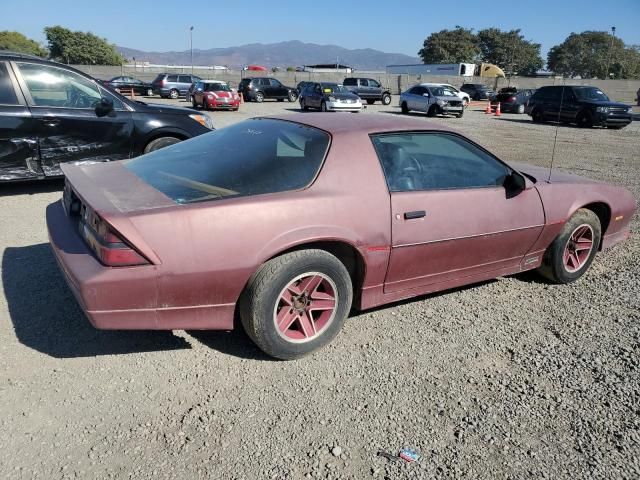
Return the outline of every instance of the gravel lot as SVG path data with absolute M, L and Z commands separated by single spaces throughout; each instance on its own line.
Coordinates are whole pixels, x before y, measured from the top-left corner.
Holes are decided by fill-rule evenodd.
M 554 478 L 640 478 L 640 220 L 634 218 L 632 239 L 597 257 L 588 275 L 570 286 L 549 285 L 532 274 L 510 277 L 352 315 L 335 343 L 311 357 L 292 362 L 270 361 L 241 332 L 107 332 L 94 330 L 83 317 L 56 266 L 48 245 L 44 219 L 44 207 L 61 196 L 61 181 L 34 184 L 0 185 L 0 359 L 0 474 L 8 478 L 184 478 L 239 479 L 358 478 Z M 627 186 L 640 199 L 640 121 L 620 131 L 558 127 L 555 166 L 583 175 Z M 463 119 L 434 119 L 459 129 L 506 160 L 548 165 L 557 128 L 534 124 L 524 115 L 485 116 L 478 107 L 470 107 Z M 212 113 L 218 127 L 253 116 L 298 108 L 296 103 L 242 104 L 241 111 Z M 404 446 L 416 448 L 421 455 L 417 463 L 393 462 L 376 455 L 380 450 L 395 454 Z M 398 107 L 375 105 L 361 114 L 398 114 Z

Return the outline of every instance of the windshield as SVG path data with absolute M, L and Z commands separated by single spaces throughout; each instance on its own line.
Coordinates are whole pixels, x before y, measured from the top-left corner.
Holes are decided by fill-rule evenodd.
M 578 99 L 583 100 L 608 101 L 609 100 L 608 96 L 598 89 L 594 87 L 588 87 L 584 88 L 574 88 L 574 91 Z
M 292 122 L 272 119 L 250 119 L 136 158 L 126 162 L 125 167 L 179 204 L 207 201 L 232 196 L 245 196 L 296 190 L 308 186 L 315 177 L 322 163 L 330 141 L 329 135 L 318 129 Z
M 221 83 L 206 83 L 205 86 L 204 90 L 209 91 L 227 91 L 225 92 L 231 91 L 231 90 L 227 84 Z
M 349 93 L 349 91 L 341 85 L 340 85 L 333 83 L 323 83 L 322 82 L 321 87 L 324 93 Z
M 457 95 L 454 91 L 449 88 L 443 87 L 430 87 L 430 89 L 431 93 L 435 96 L 452 96 L 456 97 Z

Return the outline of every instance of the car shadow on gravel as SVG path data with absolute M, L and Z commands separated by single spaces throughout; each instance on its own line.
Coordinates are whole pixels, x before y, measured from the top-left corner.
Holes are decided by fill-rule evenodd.
M 170 331 L 104 331 L 93 328 L 82 312 L 59 270 L 49 244 L 45 243 L 23 247 L 7 247 L 2 258 L 2 285 L 17 338 L 23 345 L 56 358 L 71 358 L 183 349 L 188 349 L 192 347 L 184 338 L 176 336 Z
M 245 333 L 240 323 L 236 319 L 234 330 L 228 332 L 200 330 L 192 330 L 186 331 L 189 335 L 204 345 L 225 354 L 247 359 L 267 361 L 279 361 L 267 355 L 258 348 Z
M 25 194 L 31 195 L 58 191 L 62 192 L 64 185 L 64 178 L 51 178 L 53 179 L 39 180 L 32 180 L 22 181 L 0 185 L 0 196 L 26 195 Z

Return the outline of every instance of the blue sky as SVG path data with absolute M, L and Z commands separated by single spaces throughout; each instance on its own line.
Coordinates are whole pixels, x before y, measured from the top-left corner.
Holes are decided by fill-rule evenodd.
M 334 44 L 348 48 L 374 48 L 383 51 L 416 55 L 424 40 L 430 33 L 459 25 L 476 30 L 493 26 L 503 29 L 520 28 L 526 38 L 542 44 L 543 56 L 552 45 L 562 42 L 569 33 L 587 30 L 607 30 L 616 25 L 616 33 L 626 44 L 640 44 L 640 0 L 537 0 L 522 2 L 497 0 L 449 1 L 406 0 L 402 2 L 343 1 L 325 0 L 310 2 L 282 0 L 197 1 L 135 0 L 127 2 L 52 0 L 6 1 L 0 19 L 0 30 L 17 30 L 36 40 L 44 42 L 43 26 L 59 24 L 75 30 L 90 31 L 119 45 L 144 50 L 185 50 L 189 48 L 189 26 L 194 25 L 194 48 L 226 47 L 256 42 L 267 43 L 292 40 L 323 44 Z

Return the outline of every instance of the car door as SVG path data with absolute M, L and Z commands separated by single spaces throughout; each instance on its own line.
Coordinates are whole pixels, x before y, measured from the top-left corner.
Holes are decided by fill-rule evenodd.
M 18 87 L 17 82 L 10 65 L 5 62 L 0 62 L 0 182 L 21 179 L 36 178 L 42 174 L 39 164 L 36 130 L 32 116 Z
M 128 158 L 131 152 L 133 127 L 131 113 L 119 99 L 99 87 L 96 83 L 74 71 L 56 66 L 26 62 L 14 62 L 13 66 L 33 117 L 40 151 L 41 166 L 45 175 L 61 175 L 60 163 L 65 162 L 94 161 L 108 161 Z M 97 115 L 95 107 L 103 96 L 113 100 L 115 109 L 109 114 L 101 117 Z
M 310 105 L 314 108 L 320 108 L 322 103 L 323 97 L 322 88 L 320 84 L 318 83 L 314 83 L 311 92 L 311 98 L 312 100 Z
M 286 98 L 288 95 L 288 90 L 279 80 L 271 78 L 273 79 L 269 79 L 270 83 L 270 87 L 273 89 L 271 94 L 272 98 Z
M 382 88 L 380 83 L 375 80 L 371 79 L 368 79 L 369 87 L 369 92 L 370 98 L 380 99 L 382 95 Z
M 484 150 L 458 135 L 446 132 L 427 132 L 421 133 L 383 134 L 373 136 L 373 143 L 384 170 L 391 198 L 392 245 L 384 291 L 392 292 L 423 287 L 490 272 L 502 275 L 506 270 L 517 271 L 524 256 L 538 237 L 544 225 L 543 207 L 537 191 L 532 187 L 514 192 L 504 186 L 506 177 L 511 173 L 511 169 Z
M 181 96 L 186 95 L 192 83 L 190 75 L 179 75 L 178 78 L 178 88 Z
M 358 79 L 359 86 L 358 87 L 358 94 L 363 100 L 367 100 L 371 98 L 369 83 L 367 79 Z
M 415 96 L 414 105 L 414 110 L 423 112 L 427 112 L 430 104 L 431 94 L 428 88 L 423 86 L 419 86 L 417 92 Z

